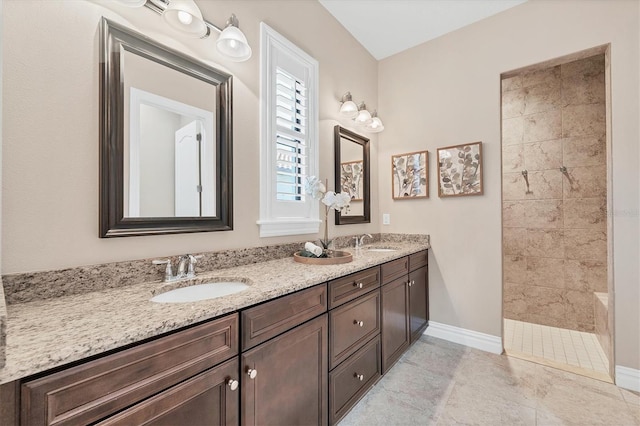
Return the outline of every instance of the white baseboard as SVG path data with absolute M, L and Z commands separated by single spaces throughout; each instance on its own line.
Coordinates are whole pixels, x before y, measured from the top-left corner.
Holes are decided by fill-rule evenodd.
M 617 386 L 623 388 L 637 392 L 640 392 L 640 370 L 616 365 L 615 368 L 615 382 Z
M 424 334 L 430 336 L 438 338 L 471 347 L 500 355 L 503 351 L 502 339 L 498 336 L 490 335 L 466 329 L 440 323 L 429 321 L 429 324 Z

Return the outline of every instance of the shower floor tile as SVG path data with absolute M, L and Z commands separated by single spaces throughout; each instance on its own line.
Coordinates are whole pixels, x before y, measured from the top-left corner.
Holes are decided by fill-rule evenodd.
M 595 335 L 596 334 L 535 324 L 508 319 L 504 319 L 504 348 L 508 355 L 539 362 L 606 381 L 611 381 L 609 374 L 609 362 Z

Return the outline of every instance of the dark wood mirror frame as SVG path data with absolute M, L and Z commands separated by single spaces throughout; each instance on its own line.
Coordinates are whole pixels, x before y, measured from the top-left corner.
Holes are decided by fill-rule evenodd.
M 100 238 L 233 230 L 232 166 L 232 76 L 166 47 L 143 35 L 123 27 L 103 18 L 101 23 L 100 52 L 100 188 L 99 211 L 99 234 Z M 125 217 L 124 210 L 124 86 L 124 65 L 121 60 L 125 50 L 208 83 L 217 87 L 217 108 L 215 112 L 216 130 L 216 216 L 206 217 Z
M 362 146 L 363 156 L 363 215 L 353 216 L 342 215 L 339 211 L 335 211 L 335 224 L 340 225 L 364 223 L 370 223 L 370 156 L 369 139 L 354 132 L 337 125 L 334 128 L 334 140 L 335 162 L 334 176 L 335 182 L 335 192 L 341 192 L 341 142 L 344 138 L 349 141 Z

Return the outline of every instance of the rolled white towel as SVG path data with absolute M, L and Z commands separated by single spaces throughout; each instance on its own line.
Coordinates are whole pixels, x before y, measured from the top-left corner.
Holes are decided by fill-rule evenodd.
M 310 242 L 306 242 L 304 247 L 306 251 L 308 251 L 319 257 L 320 256 L 321 256 L 323 252 L 322 248 Z

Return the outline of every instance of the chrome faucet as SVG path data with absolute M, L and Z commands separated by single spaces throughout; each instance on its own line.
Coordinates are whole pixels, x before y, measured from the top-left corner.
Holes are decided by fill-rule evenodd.
M 171 259 L 163 259 L 153 260 L 152 263 L 156 265 L 166 264 L 164 283 L 187 278 L 195 278 L 196 275 L 195 270 L 195 265 L 198 259 L 202 257 L 202 255 L 196 256 L 188 254 L 179 257 L 177 268 L 177 272 L 175 276 L 173 275 Z
M 367 233 L 368 234 L 363 234 L 363 235 L 359 237 L 357 236 L 353 237 L 355 240 L 355 247 L 356 249 L 360 249 L 364 244 L 364 241 L 365 237 L 369 237 L 371 239 L 373 238 L 372 235 Z

